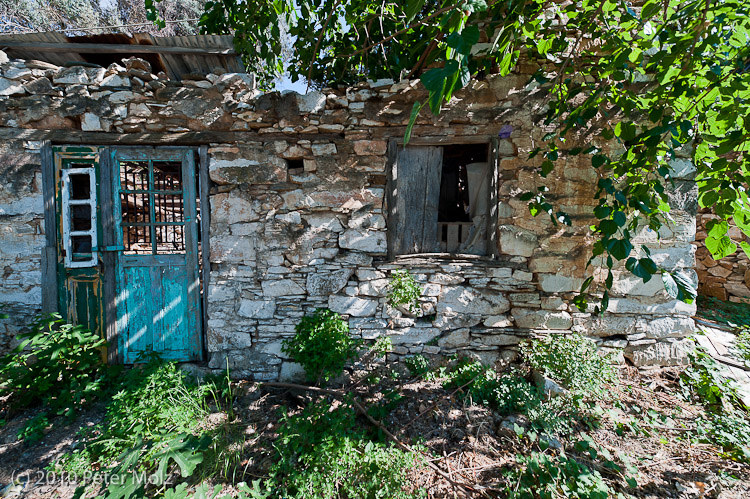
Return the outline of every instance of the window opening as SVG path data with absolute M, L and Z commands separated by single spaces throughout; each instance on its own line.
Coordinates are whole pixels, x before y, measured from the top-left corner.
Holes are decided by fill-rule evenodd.
M 98 262 L 96 245 L 97 237 L 96 208 L 96 180 L 95 169 L 92 165 L 84 163 L 74 163 L 72 168 L 62 170 L 62 226 L 64 246 L 64 263 L 67 268 L 80 268 L 96 266 Z
M 451 145 L 443 147 L 443 158 L 438 211 L 438 231 L 440 251 L 452 253 L 486 254 L 486 228 L 488 212 L 489 181 L 488 176 L 488 144 L 470 144 L 468 145 Z
M 185 254 L 185 228 L 182 169 L 182 163 L 178 161 L 149 161 L 120 161 L 121 226 L 123 231 L 124 254 L 138 255 L 155 254 Z

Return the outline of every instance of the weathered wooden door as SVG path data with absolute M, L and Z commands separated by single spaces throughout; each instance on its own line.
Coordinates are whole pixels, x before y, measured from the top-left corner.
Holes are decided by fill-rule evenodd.
M 54 220 L 57 258 L 52 260 L 56 268 L 56 309 L 70 322 L 83 325 L 109 339 L 107 355 L 110 362 L 134 363 L 143 352 L 156 351 L 165 359 L 184 361 L 201 359 L 203 350 L 196 184 L 194 149 L 184 148 L 56 146 L 50 149 L 47 172 L 55 177 L 50 189 L 50 202 L 45 204 L 51 226 Z
M 123 148 L 110 150 L 111 169 L 115 174 L 112 179 L 114 242 L 117 248 L 115 298 L 116 328 L 118 332 L 120 355 L 125 363 L 135 362 L 143 353 L 157 351 L 163 358 L 180 361 L 199 360 L 202 354 L 202 330 L 199 270 L 194 151 L 183 148 Z
M 54 210 L 57 234 L 57 310 L 70 322 L 83 325 L 93 331 L 103 331 L 104 319 L 102 274 L 99 264 L 99 250 L 102 240 L 102 228 L 98 210 L 99 205 L 100 151 L 94 147 L 69 146 L 54 148 L 54 165 L 55 185 L 55 205 L 49 208 Z

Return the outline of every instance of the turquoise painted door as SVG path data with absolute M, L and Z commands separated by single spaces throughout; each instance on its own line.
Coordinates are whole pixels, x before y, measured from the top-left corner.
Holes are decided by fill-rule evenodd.
M 125 363 L 137 362 L 142 354 L 153 350 L 166 359 L 179 361 L 200 360 L 202 356 L 202 331 L 196 205 L 196 191 L 194 151 L 182 148 L 122 148 L 110 149 L 110 157 L 113 170 L 113 217 L 117 255 L 115 306 L 120 355 Z

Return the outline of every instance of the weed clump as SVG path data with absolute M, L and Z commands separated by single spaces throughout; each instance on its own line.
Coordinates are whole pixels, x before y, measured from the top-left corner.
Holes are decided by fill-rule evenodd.
M 348 361 L 356 358 L 359 342 L 350 337 L 347 322 L 342 319 L 340 315 L 328 309 L 320 308 L 311 316 L 304 316 L 295 329 L 295 336 L 283 342 L 282 351 L 303 367 L 307 378 L 310 382 L 318 384 L 326 382 L 342 373 L 345 366 Z
M 267 485 L 270 489 L 278 491 L 280 497 L 313 499 L 339 497 L 378 499 L 405 499 L 424 496 L 422 492 L 412 492 L 408 490 L 407 471 L 420 463 L 415 455 L 372 439 L 356 423 L 356 415 L 353 407 L 346 403 L 333 407 L 324 399 L 308 406 L 301 413 L 291 416 L 285 413 L 281 420 L 278 438 L 274 444 L 277 454 Z
M 707 417 L 701 417 L 694 420 L 695 427 L 693 438 L 699 442 L 716 444 L 722 448 L 722 455 L 735 460 L 750 463 L 750 410 L 744 403 L 738 392 L 735 382 L 723 374 L 721 366 L 707 353 L 699 348 L 691 356 L 691 365 L 681 374 L 680 381 L 683 388 L 683 395 L 702 404 L 707 409 Z
M 43 411 L 31 419 L 18 431 L 18 438 L 31 444 L 41 440 L 52 416 L 61 415 L 72 421 L 78 411 L 100 396 L 109 384 L 111 370 L 102 361 L 102 349 L 107 342 L 81 325 L 76 326 L 66 323 L 58 313 L 44 317 L 40 316 L 32 322 L 30 331 L 17 337 L 22 341 L 15 349 L 0 359 L 0 397 L 8 396 L 8 408 L 13 411 L 35 406 L 43 406 Z
M 553 334 L 543 339 L 528 342 L 521 344 L 521 352 L 531 368 L 536 370 L 562 384 L 577 395 L 586 397 L 594 395 L 601 395 L 605 393 L 604 387 L 615 380 L 615 373 L 610 358 L 599 353 L 595 342 L 576 334 Z
M 201 427 L 209 413 L 206 401 L 211 394 L 221 391 L 215 382 L 199 385 L 190 381 L 175 363 L 164 361 L 152 353 L 145 363 L 126 372 L 107 406 L 104 421 L 82 432 L 82 445 L 71 453 L 65 455 L 57 464 L 58 469 L 74 476 L 86 476 L 92 470 L 129 477 L 124 483 L 109 483 L 108 495 L 132 489 L 144 494 L 148 486 L 163 484 L 175 469 L 184 478 L 191 476 L 200 466 L 215 440 L 213 430 Z M 140 482 L 136 480 L 139 472 L 146 472 L 150 480 Z
M 408 270 L 396 270 L 392 272 L 391 278 L 389 285 L 388 303 L 394 307 L 402 307 L 413 315 L 419 311 L 419 299 L 423 291 L 422 287 L 418 284 Z

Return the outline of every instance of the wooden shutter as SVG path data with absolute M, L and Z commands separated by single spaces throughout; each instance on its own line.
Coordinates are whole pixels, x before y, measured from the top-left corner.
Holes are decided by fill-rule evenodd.
M 389 145 L 389 156 L 391 160 L 388 196 L 389 218 L 389 254 L 392 258 L 397 255 L 433 252 L 438 251 L 438 210 L 443 152 L 441 147 L 431 146 L 397 146 L 394 140 Z

